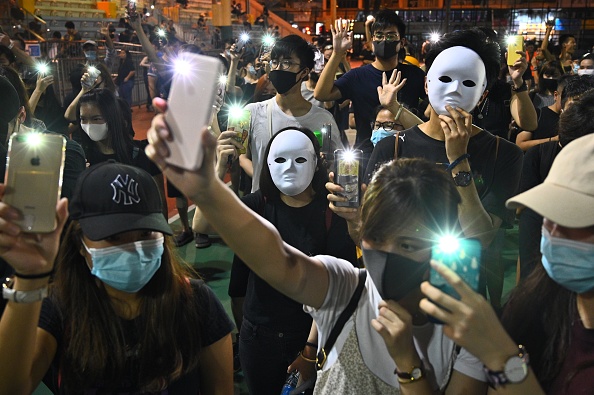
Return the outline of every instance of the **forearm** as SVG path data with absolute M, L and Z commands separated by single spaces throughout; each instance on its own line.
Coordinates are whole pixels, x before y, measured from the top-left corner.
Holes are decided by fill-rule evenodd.
M 356 245 L 358 245 L 360 241 L 359 238 L 359 226 L 358 222 L 354 221 L 347 221 L 347 225 L 348 233 L 351 238 Z
M 135 29 L 138 38 L 142 46 L 143 50 L 146 54 L 155 67 L 161 72 L 165 66 L 158 57 L 155 49 L 146 35 L 143 29 L 139 28 L 140 29 Z
M 34 91 L 32 93 L 29 99 L 29 106 L 32 114 L 28 115 L 33 116 L 35 112 L 38 103 L 43 93 L 40 89 L 36 87 Z
M 226 84 L 225 88 L 226 92 L 231 92 L 232 88 L 236 87 L 235 86 L 236 79 L 236 75 L 239 59 L 235 58 L 231 60 L 226 80 Z
M 4 313 L 0 322 L 0 380 L 3 384 L 0 390 L 0 394 L 28 394 L 32 392 L 36 383 L 32 383 L 31 375 L 37 335 L 37 328 L 42 302 L 26 303 L 17 303 L 9 301 L 6 306 Z M 21 281 L 17 278 L 14 285 L 14 289 L 23 291 L 39 289 L 48 285 L 48 279 L 30 280 Z
M 406 130 L 416 125 L 420 125 L 424 122 L 401 104 L 397 102 L 393 102 L 388 105 L 389 111 L 396 117 L 395 120 L 401 123 Z
M 347 72 L 351 70 L 351 66 L 347 59 L 347 54 L 345 53 L 341 61 L 341 63 L 343 66 L 345 70 L 345 72 Z
M 240 167 L 244 170 L 249 177 L 253 178 L 253 164 L 251 160 L 244 154 L 241 154 L 239 158 Z
M 517 144 L 520 149 L 525 152 L 526 151 L 531 148 L 537 145 L 552 141 L 552 138 L 543 138 L 545 139 L 528 140 L 524 140 L 518 141 L 517 139 Z
M 30 66 L 34 66 L 35 62 L 33 58 L 26 52 L 15 46 L 11 49 L 16 58 L 20 63 Z
M 77 106 L 80 99 L 84 94 L 84 90 L 81 89 L 81 90 L 66 110 L 64 114 L 65 119 L 70 122 L 76 122 L 77 118 L 78 118 L 76 112 Z
M 333 97 L 332 92 L 334 85 L 334 80 L 336 72 L 342 60 L 343 54 L 337 54 L 336 50 L 331 56 L 328 62 L 325 66 L 321 74 L 314 90 L 314 96 L 317 100 L 324 101 L 330 101 L 338 99 L 340 97 Z
M 538 125 L 538 121 L 536 111 L 527 91 L 519 92 L 517 93 L 512 90 L 512 92 L 510 108 L 512 116 L 520 128 L 524 130 L 531 131 L 536 129 Z M 521 81 L 518 83 L 514 81 L 515 87 L 519 87 L 525 82 Z

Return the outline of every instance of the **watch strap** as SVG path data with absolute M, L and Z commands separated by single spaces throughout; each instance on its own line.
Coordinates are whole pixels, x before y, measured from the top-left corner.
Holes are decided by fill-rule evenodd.
M 425 374 L 423 367 L 422 366 L 415 366 L 408 372 L 399 372 L 397 367 L 394 372 L 397 376 L 398 382 L 401 384 L 405 384 L 413 382 L 418 381 L 424 378 Z
M 18 291 L 10 288 L 4 284 L 2 291 L 2 295 L 4 299 L 17 303 L 32 303 L 36 302 L 41 301 L 48 296 L 48 286 L 42 288 L 28 291 Z
M 511 382 L 507 376 L 504 370 L 499 371 L 495 371 L 491 370 L 484 366 L 484 370 L 486 374 L 488 383 L 492 388 L 496 389 L 505 385 Z M 524 363 L 524 364 L 529 365 L 529 355 L 523 345 L 518 345 L 518 354 L 510 356 L 506 362 L 506 366 L 509 360 L 513 358 L 519 357 Z

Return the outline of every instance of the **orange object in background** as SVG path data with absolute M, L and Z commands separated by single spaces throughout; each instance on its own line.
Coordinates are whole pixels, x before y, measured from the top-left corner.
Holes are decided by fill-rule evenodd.
M 96 6 L 98 10 L 102 10 L 105 11 L 106 18 L 116 18 L 117 14 L 117 4 L 113 2 L 107 1 L 98 1 Z

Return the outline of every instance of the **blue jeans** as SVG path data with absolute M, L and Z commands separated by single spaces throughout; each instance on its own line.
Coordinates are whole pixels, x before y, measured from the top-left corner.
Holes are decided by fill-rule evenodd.
M 131 108 L 132 104 L 132 92 L 134 85 L 134 79 L 129 80 L 125 82 L 123 80 L 119 87 L 119 93 L 120 97 L 126 101 Z
M 287 368 L 297 356 L 298 352 L 302 350 L 308 337 L 309 331 L 302 333 L 279 332 L 260 326 L 256 326 L 244 318 L 242 323 L 239 341 L 239 350 L 241 365 L 249 392 L 253 395 L 279 395 L 287 377 Z

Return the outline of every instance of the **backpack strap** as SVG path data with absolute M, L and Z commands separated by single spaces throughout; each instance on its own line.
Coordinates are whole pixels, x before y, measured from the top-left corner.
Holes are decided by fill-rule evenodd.
M 318 353 L 316 360 L 316 366 L 317 370 L 322 370 L 327 358 L 327 353 L 331 350 L 335 343 L 345 324 L 354 312 L 362 294 L 368 272 L 364 269 L 359 269 L 358 284 L 348 304 L 343 311 L 336 322 L 323 348 Z
M 394 155 L 393 159 L 395 160 L 398 159 L 398 153 L 399 141 L 400 131 L 398 131 L 397 133 L 396 131 L 395 138 L 394 151 Z

